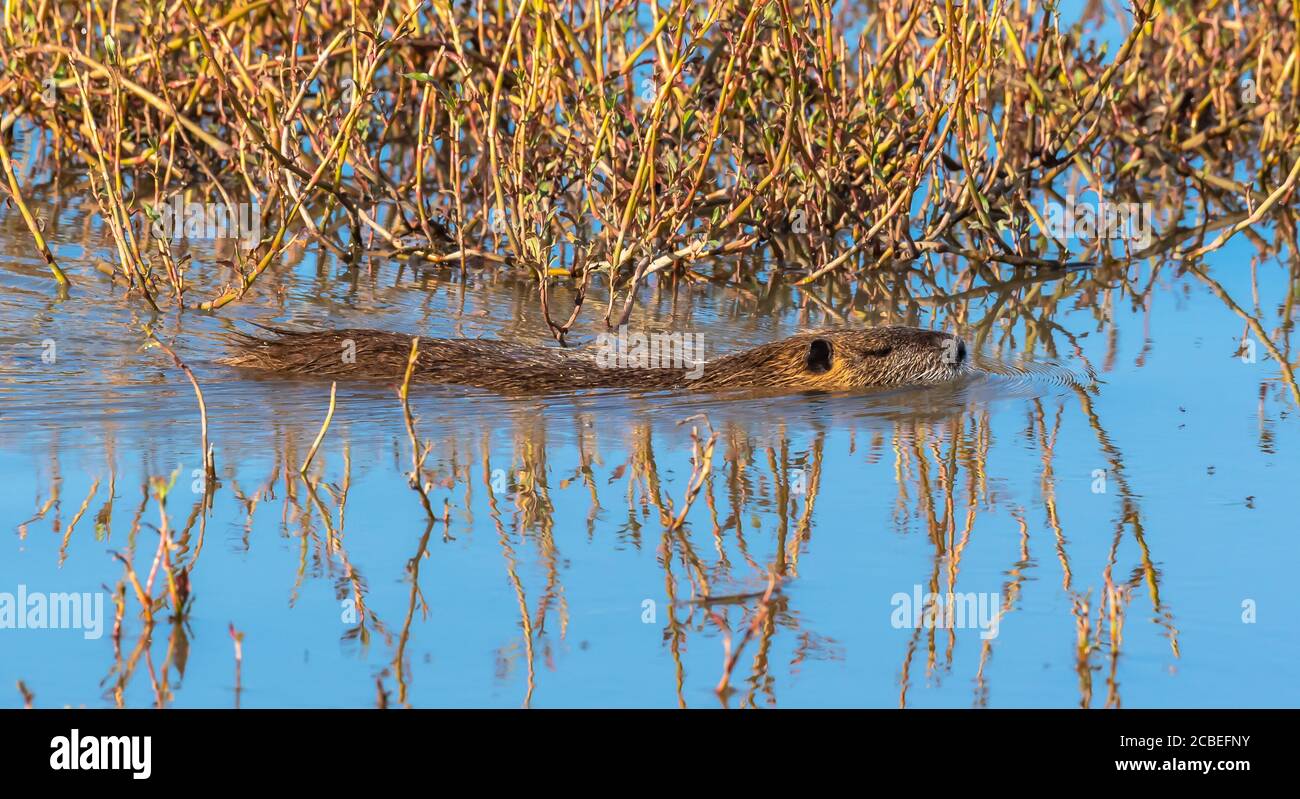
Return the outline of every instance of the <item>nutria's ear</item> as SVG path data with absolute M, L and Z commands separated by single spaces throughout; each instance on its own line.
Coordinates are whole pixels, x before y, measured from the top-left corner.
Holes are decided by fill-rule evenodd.
M 833 351 L 831 343 L 827 339 L 817 338 L 810 342 L 806 356 L 805 366 L 810 372 L 819 374 L 830 370 L 832 365 Z

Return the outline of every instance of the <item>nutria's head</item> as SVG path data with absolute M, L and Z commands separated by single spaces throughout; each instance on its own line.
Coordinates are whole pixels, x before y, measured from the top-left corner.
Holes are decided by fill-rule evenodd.
M 808 332 L 719 359 L 705 367 L 700 387 L 767 386 L 807 390 L 837 390 L 930 383 L 953 379 L 969 369 L 966 345 L 961 339 L 949 333 L 902 326 L 888 326 L 864 329 L 834 329 Z

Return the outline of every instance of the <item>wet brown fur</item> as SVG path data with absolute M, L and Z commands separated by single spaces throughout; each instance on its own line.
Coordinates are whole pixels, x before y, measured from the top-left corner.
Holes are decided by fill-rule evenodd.
M 967 369 L 965 344 L 951 334 L 902 326 L 863 329 L 838 329 L 804 332 L 785 339 L 716 358 L 696 368 L 633 368 L 602 366 L 598 361 L 599 345 L 577 349 L 523 345 L 485 339 L 421 339 L 412 382 L 468 385 L 508 394 L 526 394 L 597 388 L 713 390 L 735 388 L 832 391 L 938 382 L 955 378 Z M 235 354 L 221 360 L 225 364 L 277 372 L 343 379 L 366 378 L 401 382 L 411 349 L 411 335 L 365 329 L 314 332 L 275 331 L 273 340 L 238 333 Z M 355 357 L 343 358 L 351 341 Z

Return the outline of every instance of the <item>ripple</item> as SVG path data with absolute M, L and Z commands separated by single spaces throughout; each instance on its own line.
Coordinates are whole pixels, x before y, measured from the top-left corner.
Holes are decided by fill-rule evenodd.
M 1058 361 L 1022 359 L 1014 360 L 1004 360 L 984 354 L 976 354 L 973 366 L 976 371 L 975 382 L 984 382 L 989 389 L 1011 397 L 1023 398 L 1055 393 L 1053 389 L 1086 389 L 1095 385 L 1098 381 L 1095 372 L 1085 364 L 1080 371 Z

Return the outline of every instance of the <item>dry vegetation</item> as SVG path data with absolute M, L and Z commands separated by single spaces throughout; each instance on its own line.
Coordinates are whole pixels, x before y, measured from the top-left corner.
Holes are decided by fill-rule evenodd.
M 1048 2 L 838 4 L 786 0 L 704 3 L 445 2 L 96 2 L 14 0 L 6 5 L 0 46 L 3 143 L 15 134 L 40 135 L 70 179 L 84 180 L 116 242 L 116 270 L 147 303 L 212 310 L 238 300 L 294 240 L 315 241 L 354 264 L 366 253 L 483 268 L 492 261 L 535 275 L 544 306 L 550 285 L 566 283 L 574 307 L 546 310 L 554 335 L 562 339 L 597 285 L 607 323 L 626 318 L 639 288 L 655 271 L 690 280 L 728 279 L 722 272 L 777 262 L 780 280 L 801 282 L 861 279 L 881 270 L 930 273 L 936 259 L 968 258 L 970 279 L 989 277 L 990 263 L 1040 270 L 1169 254 L 1191 261 L 1268 218 L 1294 250 L 1300 58 L 1295 4 L 1138 1 L 1129 7 L 1093 1 L 1079 23 L 1064 23 Z M 169 240 L 144 236 L 152 210 L 179 193 L 192 202 L 257 205 L 263 240 L 235 257 L 236 280 L 209 297 L 186 296 L 186 261 Z M 1112 242 L 1057 242 L 1040 233 L 1043 203 L 1090 187 L 1110 200 L 1151 202 L 1173 211 L 1157 242 L 1140 252 Z M 61 287 L 68 282 L 25 205 L 4 146 L 6 184 Z M 1106 17 L 1121 30 L 1108 49 L 1089 34 Z M 1176 227 L 1189 212 L 1198 224 Z

